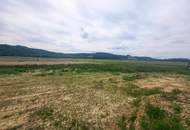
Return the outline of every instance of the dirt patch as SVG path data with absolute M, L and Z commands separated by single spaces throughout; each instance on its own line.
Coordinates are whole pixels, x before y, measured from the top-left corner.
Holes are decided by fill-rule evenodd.
M 162 88 L 166 91 L 172 91 L 174 89 L 178 89 L 183 91 L 187 91 L 190 92 L 190 79 L 189 81 L 188 77 L 171 75 L 159 75 L 155 76 L 155 75 L 153 76 L 152 75 L 145 77 L 146 78 L 136 80 L 135 83 L 137 85 L 140 87 L 147 88 L 151 88 L 158 87 Z
M 92 61 L 78 60 L 70 59 L 56 58 L 58 59 L 54 58 L 39 58 L 25 57 L 27 58 L 21 57 L 0 57 L 0 65 L 35 65 L 33 64 L 41 65 L 45 64 L 49 65 L 60 64 L 75 64 L 90 63 L 95 63 Z

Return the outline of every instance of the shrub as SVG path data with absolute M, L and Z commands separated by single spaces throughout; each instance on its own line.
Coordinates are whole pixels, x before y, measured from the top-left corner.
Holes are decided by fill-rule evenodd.
M 127 121 L 126 123 L 127 120 L 125 116 L 123 116 L 120 118 L 119 119 L 117 123 L 117 127 L 118 125 L 119 130 L 127 130 Z
M 140 78 L 140 75 L 135 73 L 129 73 L 123 76 L 123 78 L 124 80 L 128 81 L 132 81 Z
M 138 107 L 140 105 L 141 99 L 142 98 L 138 97 L 137 98 L 133 100 L 132 104 L 134 105 L 132 106 Z
M 49 119 L 53 119 L 53 114 L 54 110 L 52 108 L 48 107 L 44 107 L 40 109 L 34 113 L 34 114 L 38 116 L 42 119 L 44 120 Z
M 161 93 L 161 97 L 165 99 L 170 101 L 177 100 L 178 94 L 179 94 L 182 92 L 178 89 L 173 89 L 172 92 L 163 92 Z
M 173 110 L 175 114 L 177 114 L 181 113 L 182 109 L 179 104 L 175 103 L 173 105 Z
M 125 87 L 123 91 L 127 93 L 125 94 L 127 94 L 134 97 L 148 96 L 151 95 L 158 94 L 162 93 L 161 89 L 159 88 L 154 87 L 156 88 L 149 88 L 151 89 L 147 88 L 141 88 L 133 84 L 128 84 L 126 88 Z
M 147 105 L 146 103 L 145 110 L 146 113 L 150 119 L 163 119 L 164 118 L 166 113 L 165 110 L 164 110 L 157 106 L 152 105 L 148 103 Z
M 184 128 L 180 123 L 180 121 L 174 116 L 176 115 L 170 115 L 164 110 L 157 106 L 152 105 L 148 103 L 149 104 L 146 104 L 145 108 L 145 112 L 148 117 L 143 117 L 142 116 L 141 121 L 140 123 L 143 130 L 184 130 Z
M 185 123 L 188 124 L 186 125 L 190 127 L 190 118 L 187 118 L 185 121 Z

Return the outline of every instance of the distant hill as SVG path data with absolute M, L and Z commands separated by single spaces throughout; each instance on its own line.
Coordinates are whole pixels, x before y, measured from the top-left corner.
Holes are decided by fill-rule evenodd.
M 127 60 L 138 60 L 153 61 L 157 60 L 160 61 L 160 59 L 157 59 L 149 57 L 142 57 L 126 55 L 117 55 L 109 53 L 100 52 L 94 53 L 77 53 L 73 54 L 65 53 L 58 53 L 44 50 L 40 49 L 29 48 L 24 46 L 17 45 L 15 46 L 4 44 L 0 44 L 0 56 L 11 56 L 28 57 L 36 57 L 53 58 L 74 58 L 91 59 L 110 59 Z M 163 59 L 166 61 L 173 61 L 188 62 L 190 61 L 189 59 L 181 58 L 176 58 L 172 59 Z
M 15 46 L 8 45 L 4 44 L 0 45 L 0 56 L 13 56 L 28 57 L 53 57 L 51 58 L 58 57 L 56 58 L 61 57 L 59 58 L 63 57 L 63 54 L 61 53 L 56 53 L 40 49 L 35 49 L 22 46 L 17 45 Z

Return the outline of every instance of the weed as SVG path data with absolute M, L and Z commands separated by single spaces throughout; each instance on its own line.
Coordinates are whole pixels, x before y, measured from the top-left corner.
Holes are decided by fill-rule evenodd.
M 127 118 L 124 116 L 123 116 L 120 118 L 119 119 L 117 123 L 119 130 L 127 130 Z
M 177 118 L 173 117 L 169 118 L 167 118 L 163 120 L 160 120 L 156 121 L 154 127 L 153 125 L 153 129 L 158 130 L 184 130 L 183 126 L 182 126 Z
M 185 123 L 188 124 L 186 125 L 190 127 L 190 118 L 187 118 L 185 121 Z
M 127 75 L 126 73 L 123 77 L 124 80 L 128 81 L 132 81 L 140 78 L 140 75 L 136 73 L 128 73 Z
M 173 94 L 177 95 L 181 93 L 182 91 L 178 89 L 173 89 L 172 91 L 172 95 Z
M 71 129 L 82 130 L 89 130 L 90 125 L 87 123 L 82 121 L 74 120 L 73 120 L 69 129 L 73 130 Z
M 140 96 L 139 98 L 138 96 L 137 98 L 133 100 L 132 104 L 134 105 L 132 106 L 139 107 L 141 100 Z
M 164 118 L 166 113 L 165 110 L 164 110 L 157 106 L 155 106 L 151 104 L 147 103 L 145 106 L 145 112 L 148 116 L 150 119 L 163 119 Z
M 165 92 L 161 93 L 161 97 L 165 99 L 170 101 L 177 100 L 178 96 L 179 93 L 180 95 L 181 91 L 178 89 L 173 89 L 172 92 Z
M 18 125 L 11 128 L 5 130 L 17 130 L 22 127 L 22 125 Z
M 44 107 L 40 109 L 33 114 L 36 115 L 40 117 L 40 118 L 44 120 L 49 119 L 50 120 L 51 119 L 52 121 L 53 117 L 53 114 L 54 110 L 52 108 L 48 107 Z
M 152 105 L 148 103 L 147 105 L 146 103 L 145 110 L 146 115 L 147 113 L 148 118 L 144 117 L 141 118 L 141 122 L 140 123 L 143 130 L 184 130 L 183 126 L 181 125 L 179 120 L 173 115 L 171 115 L 169 116 L 167 112 L 159 107 L 157 106 Z
M 141 88 L 133 84 L 128 84 L 128 85 L 125 89 L 124 87 L 124 92 L 129 95 L 135 97 L 147 96 L 157 94 L 163 93 L 162 92 L 160 88 L 149 88 L 151 89 L 145 88 Z
M 173 103 L 173 110 L 175 114 L 180 114 L 182 110 L 182 109 L 179 104 L 175 103 Z
M 149 121 L 146 121 L 148 120 L 144 117 L 146 116 L 143 116 L 140 121 L 140 124 L 143 130 L 150 130 L 149 127 Z
M 135 130 L 135 124 L 134 123 L 137 117 L 137 111 L 139 110 L 135 109 L 132 113 L 129 119 L 129 130 Z
M 137 109 L 135 109 L 132 113 L 129 119 L 130 122 L 134 122 L 136 120 L 137 116 Z

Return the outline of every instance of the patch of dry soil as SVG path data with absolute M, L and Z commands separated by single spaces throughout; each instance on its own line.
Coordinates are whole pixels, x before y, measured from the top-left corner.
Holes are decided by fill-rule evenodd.
M 148 76 L 142 79 L 139 79 L 135 81 L 135 84 L 139 86 L 139 87 L 148 88 L 152 88 L 156 87 L 163 88 L 164 90 L 169 92 L 170 91 L 174 89 L 178 89 L 182 91 L 190 92 L 190 81 L 188 77 L 175 75 L 155 75 L 157 76 L 153 75 L 155 76 Z

